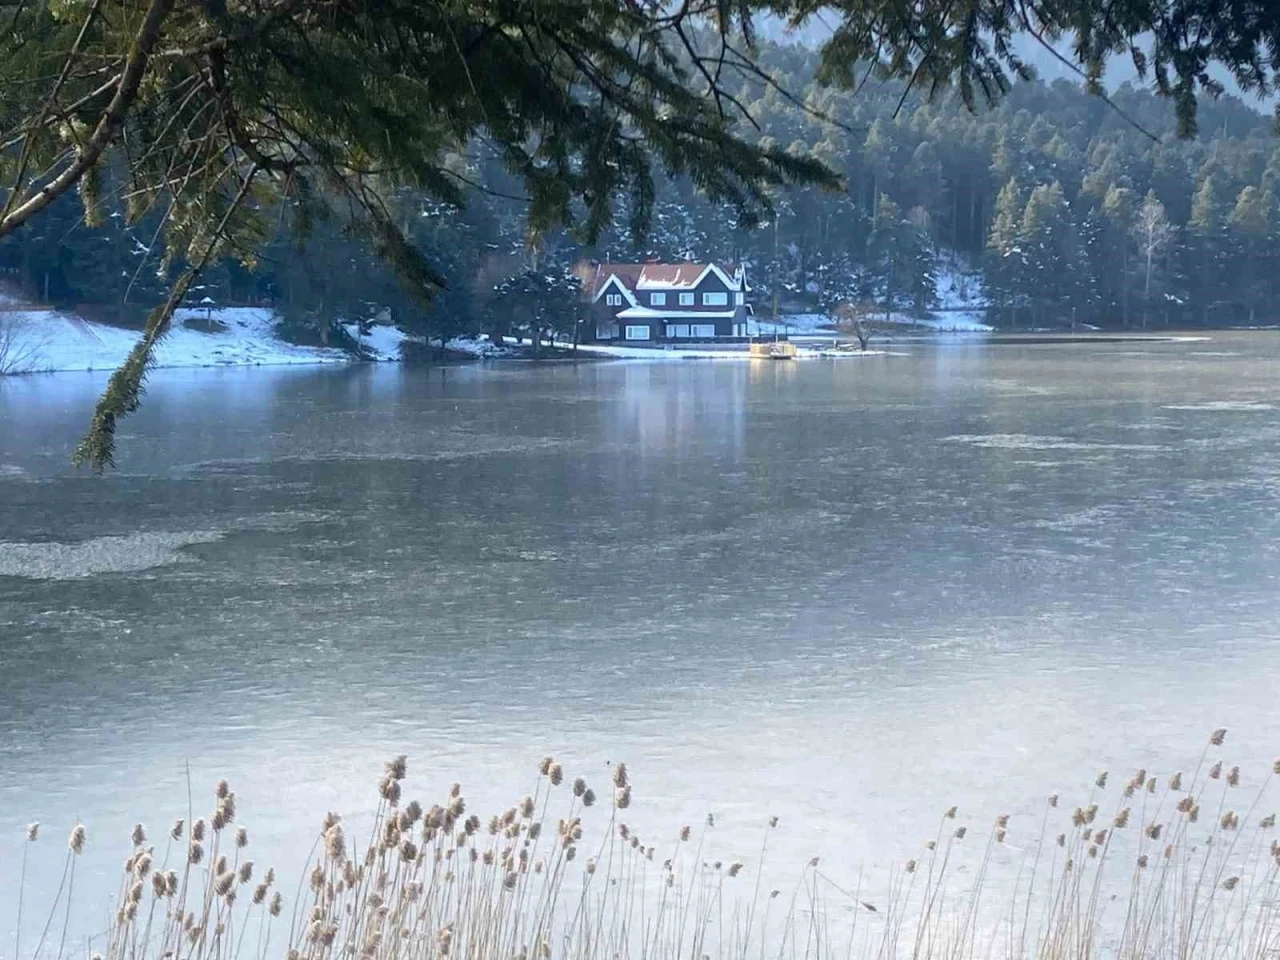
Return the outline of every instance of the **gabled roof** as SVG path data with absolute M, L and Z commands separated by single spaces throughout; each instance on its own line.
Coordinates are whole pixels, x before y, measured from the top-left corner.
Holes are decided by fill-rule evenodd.
M 593 301 L 598 299 L 611 279 L 615 279 L 629 294 L 637 290 L 692 290 L 699 286 L 708 274 L 714 272 L 730 291 L 746 290 L 745 271 L 740 263 L 711 263 L 705 264 L 684 262 L 675 264 L 646 263 L 642 264 L 602 263 L 597 266 L 591 297 Z

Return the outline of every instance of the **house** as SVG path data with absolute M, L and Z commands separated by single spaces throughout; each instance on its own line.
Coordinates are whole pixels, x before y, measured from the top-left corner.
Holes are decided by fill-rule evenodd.
M 746 302 L 747 285 L 742 264 L 685 262 L 674 264 L 648 263 L 638 264 L 602 263 L 591 265 L 590 279 L 583 287 L 589 303 L 584 340 L 630 342 L 636 345 L 742 337 L 748 336 L 747 322 L 752 310 Z

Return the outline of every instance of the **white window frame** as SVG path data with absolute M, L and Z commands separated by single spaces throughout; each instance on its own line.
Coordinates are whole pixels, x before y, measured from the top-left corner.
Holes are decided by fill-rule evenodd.
M 621 306 L 623 302 L 623 298 L 621 294 L 614 294 L 606 294 L 605 301 L 607 306 Z
M 693 306 L 695 303 L 695 294 L 692 292 L 681 292 L 679 295 L 679 306 Z
M 695 339 L 710 339 L 716 337 L 715 324 L 692 324 L 690 327 L 690 336 Z
M 666 306 L 666 292 L 654 292 L 650 294 L 650 306 Z
M 625 325 L 625 340 L 632 341 L 647 340 L 651 339 L 649 325 L 629 325 Z
M 671 339 L 681 339 L 690 337 L 690 325 L 686 323 L 682 324 L 668 324 L 666 327 L 666 336 Z
M 617 331 L 616 325 L 609 324 L 607 325 L 598 325 L 596 329 L 596 340 L 616 339 Z
M 740 292 L 735 294 L 735 305 L 742 306 L 745 302 L 745 298 L 744 293 Z
M 711 291 L 702 293 L 702 306 L 728 306 L 728 293 L 719 291 Z

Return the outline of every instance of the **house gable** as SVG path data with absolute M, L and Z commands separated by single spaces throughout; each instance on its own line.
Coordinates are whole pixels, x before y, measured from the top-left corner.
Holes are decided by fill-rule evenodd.
M 630 306 L 634 307 L 639 305 L 635 295 L 622 279 L 616 273 L 610 273 L 604 281 L 598 286 L 592 301 L 594 303 L 599 302 L 604 295 L 609 292 L 620 293 L 627 301 Z

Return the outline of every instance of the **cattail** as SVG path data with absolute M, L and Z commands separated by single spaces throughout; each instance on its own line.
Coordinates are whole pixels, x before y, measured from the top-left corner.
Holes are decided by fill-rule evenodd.
M 219 832 L 226 826 L 226 820 L 222 810 L 219 806 L 213 813 L 210 818 L 210 825 L 214 832 Z
M 769 828 L 776 828 L 780 819 L 775 815 L 770 817 L 769 822 Z
M 996 843 L 1004 843 L 1006 835 L 1006 829 L 997 829 L 994 834 Z
M 1137 860 L 1137 864 L 1140 869 L 1146 869 L 1148 865 L 1148 855 L 1142 853 Z
M 84 847 L 86 840 L 86 832 L 84 826 L 80 824 L 76 824 L 73 828 L 69 836 L 68 843 L 69 848 L 77 855 L 81 853 Z
M 217 782 L 215 786 L 215 795 L 217 799 L 222 799 L 228 796 L 230 792 L 228 780 L 222 779 Z
M 465 812 L 466 807 L 465 798 L 458 794 L 454 794 L 447 809 L 449 814 L 456 818 L 462 817 Z
M 1172 791 L 1179 791 L 1182 786 L 1183 774 L 1181 771 L 1177 771 L 1169 778 L 1168 788 Z
M 407 771 L 407 757 L 404 755 L 398 755 L 392 760 L 386 763 L 385 768 L 386 776 L 392 780 L 399 781 L 405 778 Z
M 1210 779 L 1218 780 L 1221 776 L 1222 770 L 1222 761 L 1217 761 L 1210 769 L 1208 775 Z
M 1280 775 L 1280 758 L 1277 758 L 1273 764 L 1272 773 L 1275 775 Z
M 221 798 L 218 804 L 218 809 L 221 813 L 226 823 L 229 824 L 234 821 L 236 814 L 236 795 L 232 792 Z
M 515 889 L 518 881 L 518 873 L 511 871 L 506 874 L 503 881 L 503 888 L 509 891 Z
M 631 800 L 631 786 L 625 785 L 615 790 L 615 807 L 618 809 L 625 809 L 629 808 Z
M 542 776 L 548 776 L 552 768 L 555 763 L 554 758 L 550 756 L 545 756 L 539 765 L 539 774 Z
M 39 822 L 31 822 L 26 827 L 26 838 L 28 842 L 35 842 L 38 838 L 39 829 L 40 825 Z
M 1260 829 L 1270 829 L 1274 827 L 1276 820 L 1276 813 L 1272 813 L 1260 819 L 1259 824 Z
M 1166 860 L 1172 859 L 1174 851 L 1174 845 L 1171 842 L 1164 847 L 1163 855 Z
M 731 878 L 737 877 L 743 868 L 743 864 L 740 862 L 733 862 L 728 869 L 728 876 Z
M 1226 781 L 1229 786 L 1234 787 L 1239 786 L 1240 774 L 1239 766 L 1232 766 L 1227 773 Z
M 715 826 L 715 822 L 714 813 L 708 812 L 706 819 L 706 826 L 712 828 Z
M 1194 799 L 1190 794 L 1180 799 L 1176 807 L 1177 811 L 1184 814 L 1189 812 L 1192 808 L 1194 804 Z
M 532 818 L 535 812 L 535 805 L 533 797 L 526 795 L 521 802 L 520 807 L 520 814 L 522 818 L 527 820 Z
M 1113 827 L 1122 829 L 1127 826 L 1131 813 L 1130 808 L 1126 807 L 1117 813 L 1113 821 Z
M 204 840 L 206 828 L 206 821 L 202 818 L 193 821 L 191 832 L 191 839 L 196 842 L 201 842 Z
M 587 787 L 585 780 L 579 776 L 575 780 L 572 786 L 572 792 L 575 797 L 582 797 L 586 791 Z
M 936 849 L 936 842 L 933 840 L 928 840 L 925 844 L 926 850 L 933 851 Z
M 237 829 L 235 837 L 235 841 L 237 848 L 243 848 L 247 846 L 248 842 L 248 836 L 246 828 L 242 826 Z
M 588 858 L 585 864 L 585 872 L 589 875 L 594 875 L 596 868 L 596 862 L 594 858 Z
M 955 819 L 957 812 L 957 807 L 953 805 L 946 810 L 944 814 L 944 819 Z
M 251 901 L 253 905 L 259 905 L 264 902 L 269 891 L 269 885 L 264 882 L 257 884 L 254 890 Z
M 134 872 L 139 879 L 145 879 L 152 865 L 152 857 L 150 853 L 143 853 L 137 859 L 134 864 Z
M 1147 837 L 1153 840 L 1159 840 L 1163 828 L 1162 824 L 1154 822 L 1147 826 L 1145 832 Z
M 529 824 L 527 831 L 527 836 L 530 841 L 538 840 L 542 827 L 541 822 L 534 822 Z
M 147 838 L 144 827 L 141 823 L 136 823 L 132 830 L 131 839 L 134 846 L 139 847 L 145 844 Z
M 1156 783 L 1154 779 L 1151 779 L 1146 782 L 1146 789 L 1148 794 L 1153 795 L 1156 793 Z
M 166 895 L 171 898 L 178 893 L 179 887 L 179 876 L 175 870 L 169 870 L 164 875 L 166 886 Z
M 906 873 L 911 874 L 915 872 L 917 865 L 917 861 L 914 859 L 910 859 L 905 862 L 904 868 Z
M 679 833 L 679 839 L 686 842 L 690 839 L 691 829 L 688 825 L 682 827 Z
M 1240 881 L 1240 877 L 1233 875 L 1224 880 L 1221 885 L 1223 889 L 1229 892 L 1234 890 Z
M 1108 776 L 1108 772 L 1104 770 L 1105 771 L 1100 771 L 1095 780 L 1095 786 L 1100 789 L 1105 788 Z
M 178 840 L 182 838 L 185 825 L 184 819 L 178 818 L 173 824 L 169 832 L 171 839 Z
M 1065 840 L 1066 838 L 1064 833 L 1057 834 L 1055 842 L 1060 847 L 1065 847 Z
M 954 835 L 955 840 L 963 840 L 967 832 L 967 828 L 964 826 L 960 826 L 955 830 Z
M 414 843 L 407 839 L 402 841 L 399 849 L 401 858 L 404 862 L 410 863 L 416 860 L 418 856 L 418 848 Z
M 1191 823 L 1196 823 L 1198 820 L 1200 809 L 1200 805 L 1194 804 L 1188 814 L 1188 818 Z
M 220 855 L 215 863 L 214 870 L 215 875 L 226 872 L 228 863 L 226 855 Z
M 162 898 L 167 896 L 167 884 L 165 875 L 158 872 L 151 876 L 151 883 L 153 891 L 153 895 L 157 898 Z
M 277 891 L 272 898 L 269 907 L 269 912 L 272 917 L 279 917 L 282 907 L 282 895 Z
M 238 879 L 241 884 L 247 883 L 251 879 L 253 871 L 254 863 L 252 860 L 246 860 L 238 867 Z
M 389 776 L 385 776 L 379 783 L 379 793 L 391 806 L 395 806 L 398 802 L 401 794 L 401 787 L 399 781 Z
M 1100 846 L 1106 843 L 1107 833 L 1105 830 L 1099 830 L 1094 834 L 1092 842 L 1096 845 Z
M 1237 828 L 1239 824 L 1239 819 L 1235 812 L 1229 810 L 1222 815 L 1220 822 L 1220 826 L 1226 830 L 1233 830 Z
M 353 863 L 349 859 L 343 865 L 342 869 L 343 871 L 342 876 L 348 888 L 354 887 L 360 878 L 360 874 Z M 275 875 L 269 869 L 267 877 L 269 882 L 273 880 Z
M 1085 825 L 1086 821 L 1086 816 L 1084 811 L 1082 808 L 1076 807 L 1072 814 L 1072 827 L 1079 827 Z
M 217 875 L 214 882 L 214 887 L 215 893 L 219 896 L 225 896 L 232 888 L 235 884 L 236 876 L 233 872 L 228 871 L 224 873 Z
M 137 903 L 141 901 L 143 895 L 144 885 L 140 880 L 134 882 L 130 887 L 127 896 L 129 901 L 133 903 Z
M 325 882 L 325 872 L 323 868 L 320 864 L 316 864 L 311 871 L 309 879 L 311 889 L 317 892 L 324 888 Z
M 566 861 L 572 861 L 576 855 L 576 847 L 570 845 L 565 848 L 564 855 Z
M 323 838 L 325 851 L 328 858 L 341 864 L 346 858 L 345 837 L 341 824 L 334 823 L 325 833 Z
M 582 797 L 583 807 L 589 807 L 593 806 L 596 800 L 596 795 L 592 789 L 588 788 L 584 793 Z
M 1084 811 L 1086 823 L 1092 824 L 1096 816 L 1098 809 L 1098 804 L 1094 803 L 1089 805 Z
M 1210 737 L 1210 744 L 1214 746 L 1221 746 L 1225 739 L 1227 732 L 1227 728 L 1220 728 L 1215 730 L 1214 730 Z
M 1098 854 L 1098 845 L 1091 844 L 1088 848 L 1087 853 L 1090 858 L 1096 858 Z

